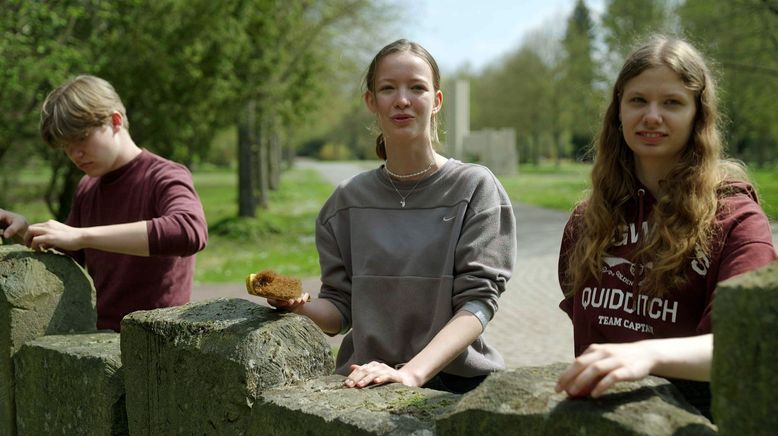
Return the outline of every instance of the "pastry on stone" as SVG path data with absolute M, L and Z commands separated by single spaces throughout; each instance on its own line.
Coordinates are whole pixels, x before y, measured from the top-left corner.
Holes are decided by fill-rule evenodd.
M 302 285 L 300 279 L 283 276 L 269 269 L 256 273 L 249 274 L 246 279 L 246 287 L 249 294 L 272 299 L 282 300 L 286 300 L 299 298 L 302 294 Z

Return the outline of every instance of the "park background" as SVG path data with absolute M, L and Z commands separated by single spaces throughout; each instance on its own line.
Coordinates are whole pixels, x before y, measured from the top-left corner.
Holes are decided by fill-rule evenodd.
M 49 90 L 82 72 L 97 75 L 113 83 L 127 107 L 131 135 L 139 145 L 190 167 L 208 219 L 210 236 L 208 248 L 199 254 L 195 282 L 239 282 L 249 272 L 267 268 L 302 277 L 318 277 L 319 271 L 313 236 L 315 215 L 333 188 L 314 171 L 294 165 L 297 158 L 359 161 L 365 169 L 375 167 L 373 119 L 363 106 L 361 80 L 370 59 L 379 48 L 400 37 L 411 37 L 435 52 L 419 34 L 418 6 L 405 0 L 118 0 L 48 1 L 0 0 L 0 206 L 26 215 L 31 222 L 67 217 L 74 189 L 81 175 L 60 151 L 48 149 L 38 135 L 39 108 Z M 568 0 L 560 10 L 520 36 L 511 48 L 478 65 L 443 63 L 443 93 L 454 79 L 469 80 L 471 129 L 514 128 L 517 140 L 519 175 L 500 177 L 513 201 L 566 211 L 585 194 L 589 169 L 586 150 L 596 132 L 615 74 L 635 41 L 653 31 L 684 35 L 716 62 L 729 156 L 745 161 L 771 221 L 778 220 L 778 4 L 772 0 Z M 448 22 L 429 8 L 423 20 L 438 19 L 435 28 L 445 28 Z M 478 26 L 458 26 L 458 31 L 478 40 Z M 500 7 L 487 1 L 478 3 L 479 8 Z

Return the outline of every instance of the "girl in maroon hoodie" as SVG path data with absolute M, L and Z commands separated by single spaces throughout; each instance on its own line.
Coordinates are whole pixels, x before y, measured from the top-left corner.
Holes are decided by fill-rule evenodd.
M 600 133 L 594 145 L 591 195 L 575 208 L 564 232 L 559 263 L 559 279 L 565 297 L 560 306 L 573 320 L 576 361 L 557 381 L 556 389 L 574 396 L 599 396 L 616 382 L 639 379 L 651 374 L 667 377 L 704 413 L 709 415 L 710 393 L 708 386 L 712 356 L 711 310 L 717 282 L 757 268 L 777 259 L 768 222 L 741 164 L 722 158 L 722 143 L 714 80 L 700 52 L 684 41 L 656 35 L 627 59 L 616 81 Z

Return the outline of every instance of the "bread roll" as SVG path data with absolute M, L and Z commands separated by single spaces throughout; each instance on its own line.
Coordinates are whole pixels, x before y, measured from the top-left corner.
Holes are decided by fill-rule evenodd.
M 255 274 L 253 273 L 246 278 L 246 286 L 249 294 L 272 299 L 282 300 L 286 300 L 298 298 L 302 295 L 302 285 L 299 279 L 280 275 L 273 271 L 268 269 Z

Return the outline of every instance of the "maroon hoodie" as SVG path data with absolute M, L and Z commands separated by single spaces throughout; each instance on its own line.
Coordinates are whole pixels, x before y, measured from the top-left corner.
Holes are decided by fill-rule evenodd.
M 657 338 L 684 337 L 704 334 L 712 332 L 711 313 L 716 285 L 723 280 L 768 264 L 777 258 L 767 217 L 760 207 L 754 189 L 745 182 L 730 183 L 725 188 L 730 194 L 720 200 L 716 218 L 718 229 L 709 257 L 699 251 L 690 257 L 686 270 L 689 279 L 683 288 L 671 290 L 661 297 L 648 296 L 637 291 L 633 280 L 643 266 L 633 263 L 632 256 L 649 230 L 648 219 L 656 201 L 643 187 L 627 205 L 627 226 L 618 233 L 619 237 L 604 256 L 600 281 L 590 278 L 572 297 L 563 299 L 559 307 L 568 314 L 573 322 L 575 356 L 580 355 L 591 343 L 620 343 Z M 571 290 L 564 286 L 567 269 L 567 257 L 576 240 L 576 229 L 582 220 L 583 208 L 579 206 L 570 218 L 564 231 L 559 260 L 559 277 L 563 292 L 569 296 Z

